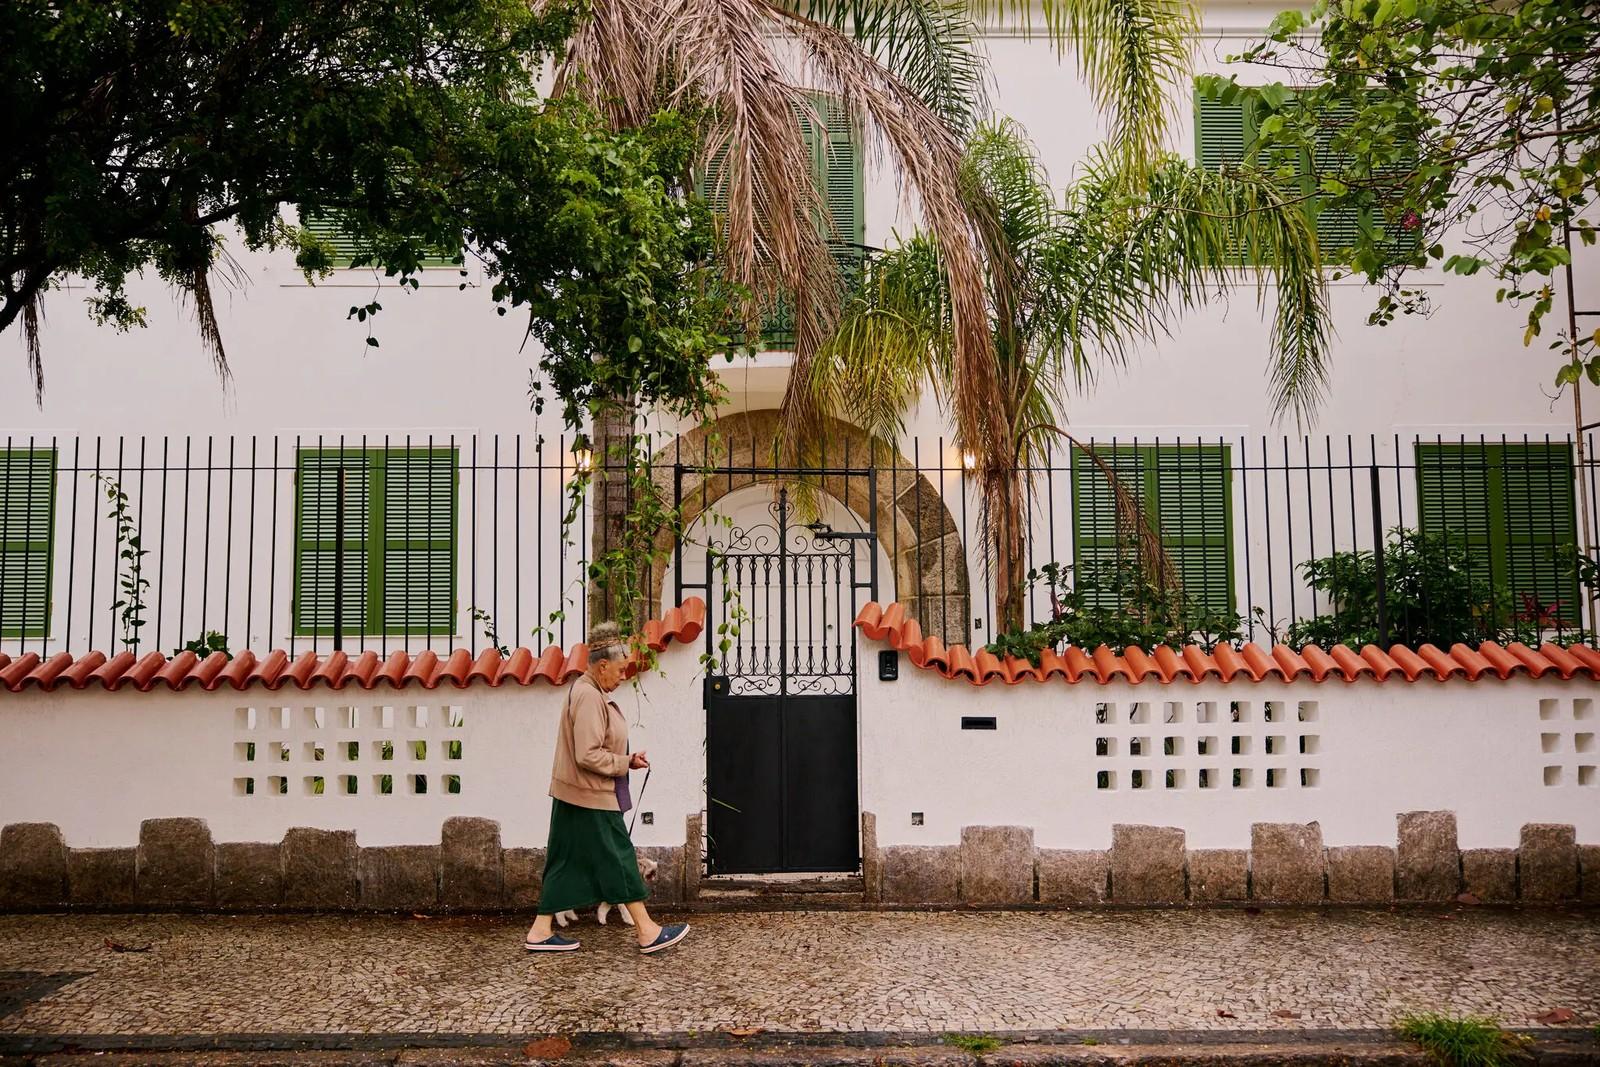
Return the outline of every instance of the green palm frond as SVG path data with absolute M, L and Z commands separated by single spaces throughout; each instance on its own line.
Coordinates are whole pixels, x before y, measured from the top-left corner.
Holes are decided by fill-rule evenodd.
M 979 30 L 966 4 L 957 0 L 785 0 L 785 6 L 851 35 L 917 95 L 956 132 L 963 135 L 989 114 L 990 77 L 979 39 Z
M 1189 84 L 1192 67 L 1192 45 L 1200 24 L 1197 0 L 969 0 L 967 6 L 980 25 L 1011 21 L 1032 32 L 1035 18 L 1059 52 L 1072 51 L 1081 74 L 1087 79 L 1108 130 L 1107 143 L 1121 164 L 1120 172 L 1134 180 L 1141 179 L 1163 151 L 1177 118 L 1181 94 L 1173 91 Z
M 847 303 L 836 330 L 819 351 L 810 368 L 809 388 L 820 411 L 849 420 L 887 441 L 896 439 L 903 429 L 904 415 L 917 403 L 925 384 L 931 381 L 947 401 L 943 384 L 951 381 L 949 304 L 942 270 L 933 240 L 919 236 L 865 264 L 856 293 Z
M 1270 349 L 1272 397 L 1277 414 L 1292 410 L 1301 422 L 1308 420 L 1325 394 L 1332 330 L 1314 227 L 1300 205 L 1288 199 L 1273 176 L 1240 168 L 1217 173 L 1171 156 L 1157 162 L 1142 193 L 1130 194 L 1124 179 L 1104 157 L 1092 163 L 1087 177 L 1070 190 L 1060 247 L 1041 268 L 1047 277 L 1039 331 L 1064 350 L 1075 369 L 1091 374 L 1097 361 L 1124 362 L 1132 346 L 1166 335 L 1182 313 L 1226 297 L 1227 285 L 1243 272 L 1255 280 L 1259 305 L 1276 293 Z

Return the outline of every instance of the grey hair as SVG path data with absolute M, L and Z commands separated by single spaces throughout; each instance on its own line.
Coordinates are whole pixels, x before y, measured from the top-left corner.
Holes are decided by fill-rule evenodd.
M 627 651 L 622 635 L 620 626 L 615 621 L 606 621 L 597 624 L 590 629 L 587 640 L 590 662 L 617 660 L 625 658 Z

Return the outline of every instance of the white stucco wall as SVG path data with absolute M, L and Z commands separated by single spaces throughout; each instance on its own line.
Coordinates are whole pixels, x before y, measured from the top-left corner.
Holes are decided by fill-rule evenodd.
M 252 433 L 559 432 L 557 419 L 532 417 L 523 388 L 536 353 L 523 350 L 519 315 L 495 316 L 477 268 L 468 267 L 470 288 L 459 292 L 453 268 L 426 272 L 420 292 L 404 292 L 364 271 L 343 271 L 313 288 L 304 283 L 287 252 L 259 256 L 233 246 L 245 281 L 216 295 L 236 387 L 222 393 L 198 344 L 189 311 L 152 278 L 132 285 L 133 298 L 149 307 L 150 327 L 123 335 L 94 326 L 85 315 L 80 285 L 48 294 L 43 345 L 49 384 L 43 409 L 35 408 L 18 334 L 0 337 L 0 430 L 169 434 Z M 1434 301 L 1435 315 L 1379 329 L 1363 325 L 1377 293 L 1353 282 L 1335 283 L 1332 296 L 1338 329 L 1332 388 L 1316 428 L 1339 433 L 1561 430 L 1570 425 L 1570 405 L 1547 396 L 1554 364 L 1543 350 L 1520 348 L 1519 310 L 1494 303 L 1494 283 L 1424 271 L 1412 279 Z M 1254 283 L 1240 283 L 1229 306 L 1192 315 L 1172 336 L 1070 403 L 1069 418 L 1083 432 L 1184 429 L 1231 433 L 1277 432 L 1264 388 L 1268 328 L 1254 308 Z M 1103 130 L 1080 78 L 1043 40 L 997 31 L 983 44 L 992 62 L 994 110 L 1017 119 L 1031 134 L 1054 180 L 1064 184 Z M 1198 70 L 1221 70 L 1280 6 L 1274 3 L 1211 3 L 1197 48 Z M 869 168 L 866 213 L 867 242 L 884 245 L 916 224 L 888 170 Z M 732 409 L 772 407 L 782 395 L 786 358 L 770 355 L 728 371 Z M 385 305 L 375 327 L 383 347 L 367 348 L 365 326 L 346 319 L 348 307 L 376 297 Z M 1171 148 L 1187 155 L 1194 149 L 1188 90 L 1179 92 Z M 910 432 L 934 437 L 946 428 L 940 413 L 925 403 L 908 424 Z M 1589 250 L 1579 288 L 1600 286 L 1600 253 Z
M 1599 683 L 1572 680 L 1313 683 L 1046 684 L 970 686 L 902 663 L 898 682 L 873 678 L 877 644 L 863 640 L 859 701 L 861 808 L 875 813 L 880 845 L 957 844 L 963 825 L 1029 825 L 1042 848 L 1105 848 L 1117 822 L 1182 827 L 1191 847 L 1247 847 L 1252 822 L 1320 822 L 1327 845 L 1393 843 L 1396 814 L 1414 810 L 1456 811 L 1462 847 L 1513 847 L 1525 822 L 1573 823 L 1580 841 L 1600 841 Z M 143 818 L 203 816 L 217 841 L 274 841 L 294 825 L 356 830 L 361 845 L 436 843 L 443 819 L 464 814 L 498 819 L 506 846 L 540 846 L 548 829 L 546 789 L 562 688 L 540 686 L 427 690 L 299 690 L 0 693 L 0 822 L 56 822 L 72 847 L 133 845 Z M 619 692 L 635 749 L 647 750 L 655 767 L 647 789 L 633 776 L 638 809 L 655 817 L 634 830 L 639 845 L 682 844 L 687 816 L 705 807 L 705 720 L 697 643 L 671 646 L 660 661 L 665 672 Z M 961 731 L 962 715 L 994 716 L 994 731 Z M 460 795 L 444 794 L 439 777 L 455 772 L 463 779 Z M 414 795 L 405 774 L 429 775 L 428 795 Z M 377 795 L 374 776 L 395 774 L 394 794 Z M 376 759 L 380 739 L 397 743 L 394 762 Z M 460 761 L 443 759 L 446 739 L 463 741 Z M 312 795 L 305 780 L 316 773 L 328 779 L 324 794 Z M 427 740 L 427 759 L 413 760 L 407 742 Z M 357 795 L 342 794 L 342 774 L 359 776 Z M 342 742 L 360 741 L 360 760 L 347 762 Z M 287 776 L 287 794 L 273 793 L 267 778 Z M 1142 757 L 1128 754 L 1131 738 L 1148 738 Z M 1133 770 L 1146 771 L 1149 788 L 1132 788 Z M 1178 738 L 1176 755 L 1160 755 L 1165 737 Z M 1268 737 L 1286 738 L 1278 754 L 1265 753 Z M 238 779 L 256 778 L 256 794 L 243 795 Z M 255 763 L 243 760 L 242 744 L 257 743 Z M 307 746 L 321 742 L 327 757 L 312 761 Z M 290 759 L 279 763 L 272 744 L 288 744 Z M 1112 754 L 1097 756 L 1097 738 L 1110 739 Z M 1196 741 L 1213 737 L 1210 755 L 1198 755 Z M 1235 766 L 1250 774 L 1239 788 L 1231 784 Z M 1113 772 L 1112 789 L 1097 786 L 1101 770 Z M 1284 770 L 1280 785 L 1267 785 L 1267 770 Z M 1198 787 L 1202 768 L 1210 770 L 1214 788 Z M 1283 709 L 1279 722 L 1266 721 L 1269 703 Z M 1234 735 L 1247 739 L 1239 756 L 1230 754 Z M 1243 704 L 1241 723 L 1230 719 L 1232 701 Z M 428 726 L 416 726 L 416 709 L 427 708 Z M 345 725 L 352 706 L 361 718 L 354 730 Z M 1299 736 L 1315 738 L 1300 755 Z

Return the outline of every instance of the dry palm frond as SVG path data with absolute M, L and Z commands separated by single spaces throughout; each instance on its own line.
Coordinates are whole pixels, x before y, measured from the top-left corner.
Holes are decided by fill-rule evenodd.
M 42 361 L 41 332 L 43 315 L 42 304 L 42 289 L 35 291 L 32 297 L 22 308 L 21 316 L 26 360 L 34 383 L 35 403 L 42 408 L 44 389 L 44 379 Z
M 879 62 L 922 99 L 953 130 L 963 136 L 989 115 L 990 75 L 979 37 L 979 29 L 965 0 L 790 0 L 784 6 L 829 25 L 863 44 Z
M 1008 455 L 1005 404 L 994 376 L 983 250 L 961 183 L 962 149 L 954 134 L 924 102 L 847 37 L 820 23 L 791 14 L 785 18 L 812 71 L 829 90 L 837 94 L 851 113 L 868 118 L 921 207 L 929 234 L 935 243 L 947 288 L 953 390 L 959 399 L 955 413 L 958 439 L 985 459 Z M 797 351 L 795 376 L 791 381 L 791 429 L 799 429 L 806 413 L 810 353 Z
M 961 147 L 953 130 L 929 104 L 849 36 L 776 0 L 593 0 L 569 47 L 559 85 L 582 94 L 619 126 L 635 123 L 662 103 L 691 100 L 710 116 L 703 140 L 701 170 L 715 173 L 715 199 L 725 204 L 723 255 L 728 278 L 753 294 L 748 321 L 782 295 L 794 303 L 795 363 L 784 405 L 786 441 L 793 447 L 815 431 L 818 415 L 809 383 L 811 360 L 838 320 L 842 295 L 835 264 L 816 220 L 828 215 L 816 186 L 802 124 L 826 125 L 809 96 L 814 89 L 833 95 L 850 122 L 862 124 L 920 207 L 947 283 L 958 432 L 966 446 L 984 455 L 1005 456 L 1005 409 L 992 378 L 983 250 L 960 180 Z

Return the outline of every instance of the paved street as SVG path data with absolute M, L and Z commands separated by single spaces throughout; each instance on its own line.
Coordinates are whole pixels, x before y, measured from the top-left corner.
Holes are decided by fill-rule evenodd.
M 524 924 L 505 918 L 52 915 L 0 917 L 0 973 L 14 988 L 0 988 L 0 1039 L 28 1034 L 130 1035 L 351 1034 L 703 1033 L 716 1030 L 914 1032 L 1094 1029 L 1251 1030 L 1384 1028 L 1403 1012 L 1428 1009 L 1490 1014 L 1515 1027 L 1554 1007 L 1575 1012 L 1569 1027 L 1600 1021 L 1600 914 L 1463 909 L 1449 912 L 1193 911 L 1017 913 L 757 913 L 696 915 L 691 939 L 675 954 L 639 959 L 624 929 L 583 925 L 584 950 L 565 957 L 530 957 L 519 948 Z

